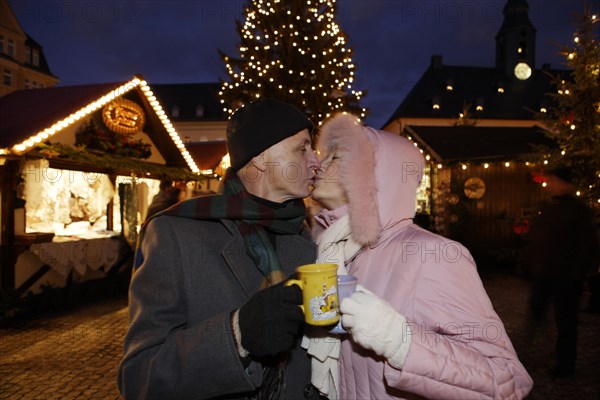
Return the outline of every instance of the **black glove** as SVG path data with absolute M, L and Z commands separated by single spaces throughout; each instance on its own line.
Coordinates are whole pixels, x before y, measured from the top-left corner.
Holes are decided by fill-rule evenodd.
M 257 357 L 271 356 L 291 349 L 304 321 L 304 314 L 298 305 L 302 303 L 302 292 L 297 285 L 287 286 L 280 284 L 258 291 L 239 311 L 239 325 L 241 336 L 241 344 L 252 356 Z

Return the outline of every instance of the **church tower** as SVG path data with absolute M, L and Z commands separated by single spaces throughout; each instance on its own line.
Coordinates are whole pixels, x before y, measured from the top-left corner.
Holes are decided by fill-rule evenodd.
M 518 80 L 528 80 L 535 68 L 535 40 L 536 30 L 529 19 L 528 13 L 529 7 L 526 0 L 508 0 L 503 10 L 504 17 L 504 21 L 496 37 L 496 67 L 504 71 L 506 76 Z

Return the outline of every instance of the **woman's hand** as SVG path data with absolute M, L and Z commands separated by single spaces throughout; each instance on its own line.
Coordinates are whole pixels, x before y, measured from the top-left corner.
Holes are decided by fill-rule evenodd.
M 342 315 L 342 326 L 351 334 L 353 341 L 365 348 L 370 350 L 385 358 L 392 367 L 401 369 L 403 365 L 410 346 L 411 334 L 406 318 L 394 310 L 392 306 L 384 300 L 372 293 L 361 289 L 342 301 L 340 308 Z

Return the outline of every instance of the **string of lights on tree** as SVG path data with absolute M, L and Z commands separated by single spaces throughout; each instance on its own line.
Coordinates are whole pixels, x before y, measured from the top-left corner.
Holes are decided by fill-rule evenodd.
M 308 0 L 304 1 L 254 0 L 245 8 L 244 23 L 237 22 L 237 29 L 241 39 L 238 59 L 221 53 L 230 81 L 222 81 L 219 95 L 224 111 L 230 114 L 244 104 L 262 97 L 274 97 L 294 104 L 309 116 L 314 122 L 319 124 L 334 112 L 347 111 L 365 118 L 367 110 L 359 106 L 359 100 L 367 94 L 363 91 L 353 89 L 356 71 L 352 59 L 352 51 L 347 44 L 346 36 L 335 21 L 335 0 Z
M 591 13 L 589 8 L 579 18 L 572 45 L 562 47 L 561 52 L 565 58 L 565 63 L 572 72 L 569 79 L 555 78 L 554 82 L 557 88 L 557 92 L 550 95 L 555 105 L 537 116 L 548 128 L 545 133 L 559 145 L 555 148 L 542 148 L 540 154 L 550 161 L 550 167 L 561 165 L 571 169 L 580 194 L 591 203 L 600 204 L 600 43 L 597 38 L 597 25 L 599 18 Z

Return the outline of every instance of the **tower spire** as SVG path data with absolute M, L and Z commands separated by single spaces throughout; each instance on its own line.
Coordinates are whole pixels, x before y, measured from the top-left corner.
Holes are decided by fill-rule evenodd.
M 502 25 L 496 37 L 496 67 L 505 71 L 507 76 L 515 77 L 515 68 L 519 63 L 521 68 L 525 68 L 524 64 L 531 69 L 535 69 L 535 40 L 536 30 L 528 16 L 529 6 L 526 0 L 508 0 L 503 9 L 504 19 Z

